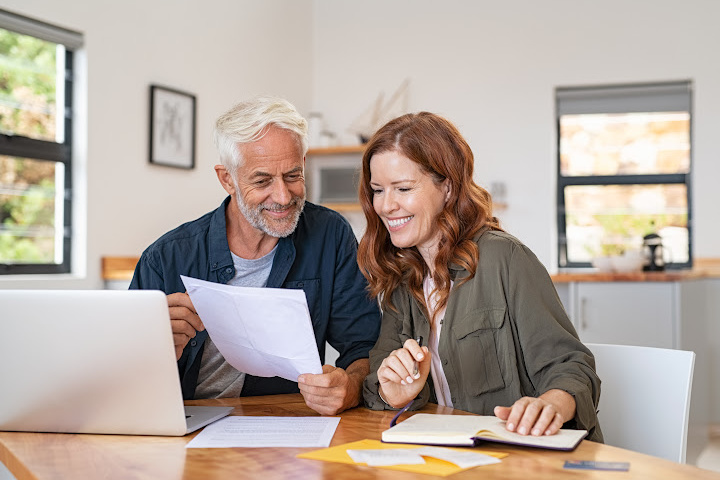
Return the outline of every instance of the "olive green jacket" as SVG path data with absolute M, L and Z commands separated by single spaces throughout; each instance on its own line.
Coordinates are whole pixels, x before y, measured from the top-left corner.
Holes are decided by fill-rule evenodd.
M 596 374 L 594 356 L 580 341 L 561 303 L 547 271 L 532 252 L 517 239 L 503 232 L 484 231 L 475 239 L 479 248 L 477 273 L 471 280 L 459 283 L 470 274 L 462 268 L 451 266 L 454 283 L 449 299 L 439 342 L 439 354 L 448 383 L 454 408 L 484 415 L 493 415 L 494 406 L 509 406 L 523 396 L 536 397 L 551 389 L 560 389 L 572 395 L 576 402 L 576 417 L 563 428 L 587 429 L 589 440 L 602 441 L 596 410 L 600 392 L 600 381 Z M 363 391 L 366 407 L 377 410 L 389 408 L 378 394 L 377 369 L 390 352 L 400 348 L 407 339 L 419 336 L 429 339 L 430 325 L 423 310 L 406 287 L 402 286 L 393 293 L 392 302 L 397 311 L 385 306 L 379 339 L 370 353 L 370 375 L 365 379 Z M 429 376 L 428 381 L 412 407 L 416 409 L 435 399 L 434 390 Z

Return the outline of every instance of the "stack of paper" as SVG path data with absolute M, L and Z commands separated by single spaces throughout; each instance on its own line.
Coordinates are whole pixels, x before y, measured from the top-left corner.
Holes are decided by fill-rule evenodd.
M 305 373 L 322 374 L 322 368 L 305 295 L 303 290 L 241 287 L 219 284 L 181 276 L 192 302 L 210 337 L 226 360 L 237 370 L 256 376 L 267 377 L 277 376 L 296 382 L 298 376 Z
M 355 462 L 349 452 L 356 456 L 359 451 L 371 451 L 366 454 L 377 467 L 387 469 L 440 476 L 447 476 L 469 468 L 468 458 L 464 454 L 469 453 L 475 456 L 475 460 L 486 464 L 495 463 L 495 460 L 487 459 L 487 456 L 499 459 L 507 457 L 507 453 L 485 451 L 476 449 L 468 450 L 440 448 L 440 452 L 431 450 L 429 455 L 420 454 L 425 462 L 412 464 L 388 464 L 394 456 L 396 460 L 410 457 L 405 455 L 412 455 L 413 459 L 417 453 L 406 454 L 399 451 L 404 450 L 416 451 L 420 448 L 415 445 L 385 444 L 377 440 L 366 439 L 359 441 L 299 454 L 297 457 L 338 463 L 367 465 L 364 461 Z M 393 452 L 386 454 L 377 454 L 381 450 Z M 386 460 L 384 466 L 380 457 L 384 455 Z M 447 449 L 453 452 L 448 456 Z M 462 466 L 451 462 L 458 461 Z

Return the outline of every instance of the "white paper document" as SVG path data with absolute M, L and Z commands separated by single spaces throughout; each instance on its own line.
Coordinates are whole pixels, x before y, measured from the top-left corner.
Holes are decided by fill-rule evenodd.
M 414 450 L 419 454 L 423 456 L 433 457 L 453 463 L 462 468 L 468 468 L 477 466 L 494 464 L 502 462 L 498 458 L 488 455 L 471 451 L 462 451 L 455 449 L 440 447 L 434 447 L 428 446 Z
M 237 370 L 256 376 L 267 377 L 277 376 L 293 381 L 302 373 L 321 374 L 322 368 L 305 295 L 302 290 L 287 289 L 242 287 L 219 284 L 181 276 L 191 300 L 212 340 L 226 360 Z
M 220 420 L 206 427 L 185 446 L 189 448 L 224 448 L 247 447 L 251 448 L 270 447 L 328 447 L 340 421 L 340 417 L 309 417 L 231 416 Z
M 365 463 L 370 466 L 410 465 L 426 463 L 423 457 L 431 457 L 447 461 L 463 468 L 500 463 L 499 459 L 485 454 L 469 451 L 462 451 L 441 447 L 420 447 L 412 449 L 385 449 L 347 450 L 348 455 L 357 463 Z
M 364 463 L 370 466 L 412 465 L 422 464 L 426 463 L 422 456 L 416 453 L 416 449 L 384 449 L 362 450 L 355 450 L 350 449 L 345 450 L 355 463 Z

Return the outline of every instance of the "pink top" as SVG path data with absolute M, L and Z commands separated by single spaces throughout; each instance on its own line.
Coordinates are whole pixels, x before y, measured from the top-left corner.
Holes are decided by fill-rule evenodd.
M 453 407 L 450 391 L 438 352 L 439 338 L 441 333 L 446 307 L 444 307 L 434 315 L 435 320 L 431 324 L 430 338 L 427 346 L 431 353 L 431 369 L 430 373 L 432 377 L 438 404 L 444 406 Z M 437 308 L 437 295 L 434 282 L 430 276 L 426 276 L 423 283 L 424 294 L 431 319 Z

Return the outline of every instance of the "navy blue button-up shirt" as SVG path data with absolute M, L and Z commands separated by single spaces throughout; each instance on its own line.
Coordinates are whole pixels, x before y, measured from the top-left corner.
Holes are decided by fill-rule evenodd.
M 379 333 L 380 315 L 376 302 L 368 298 L 366 290 L 367 284 L 357 265 L 357 241 L 347 221 L 337 212 L 307 202 L 296 229 L 289 237 L 280 238 L 268 281 L 267 287 L 302 289 L 306 295 L 320 357 L 324 364 L 326 340 L 340 353 L 335 365 L 345 369 L 355 360 L 368 357 L 369 351 L 374 345 Z M 179 275 L 225 284 L 236 275 L 227 240 L 225 210 L 232 197 L 227 197 L 218 209 L 166 233 L 144 251 L 136 267 L 130 289 L 160 289 L 167 294 L 186 291 Z M 208 332 L 202 330 L 185 348 L 178 363 L 184 399 L 194 399 L 203 347 Z M 243 396 L 298 392 L 297 383 L 278 378 L 263 378 L 247 375 L 242 392 Z

